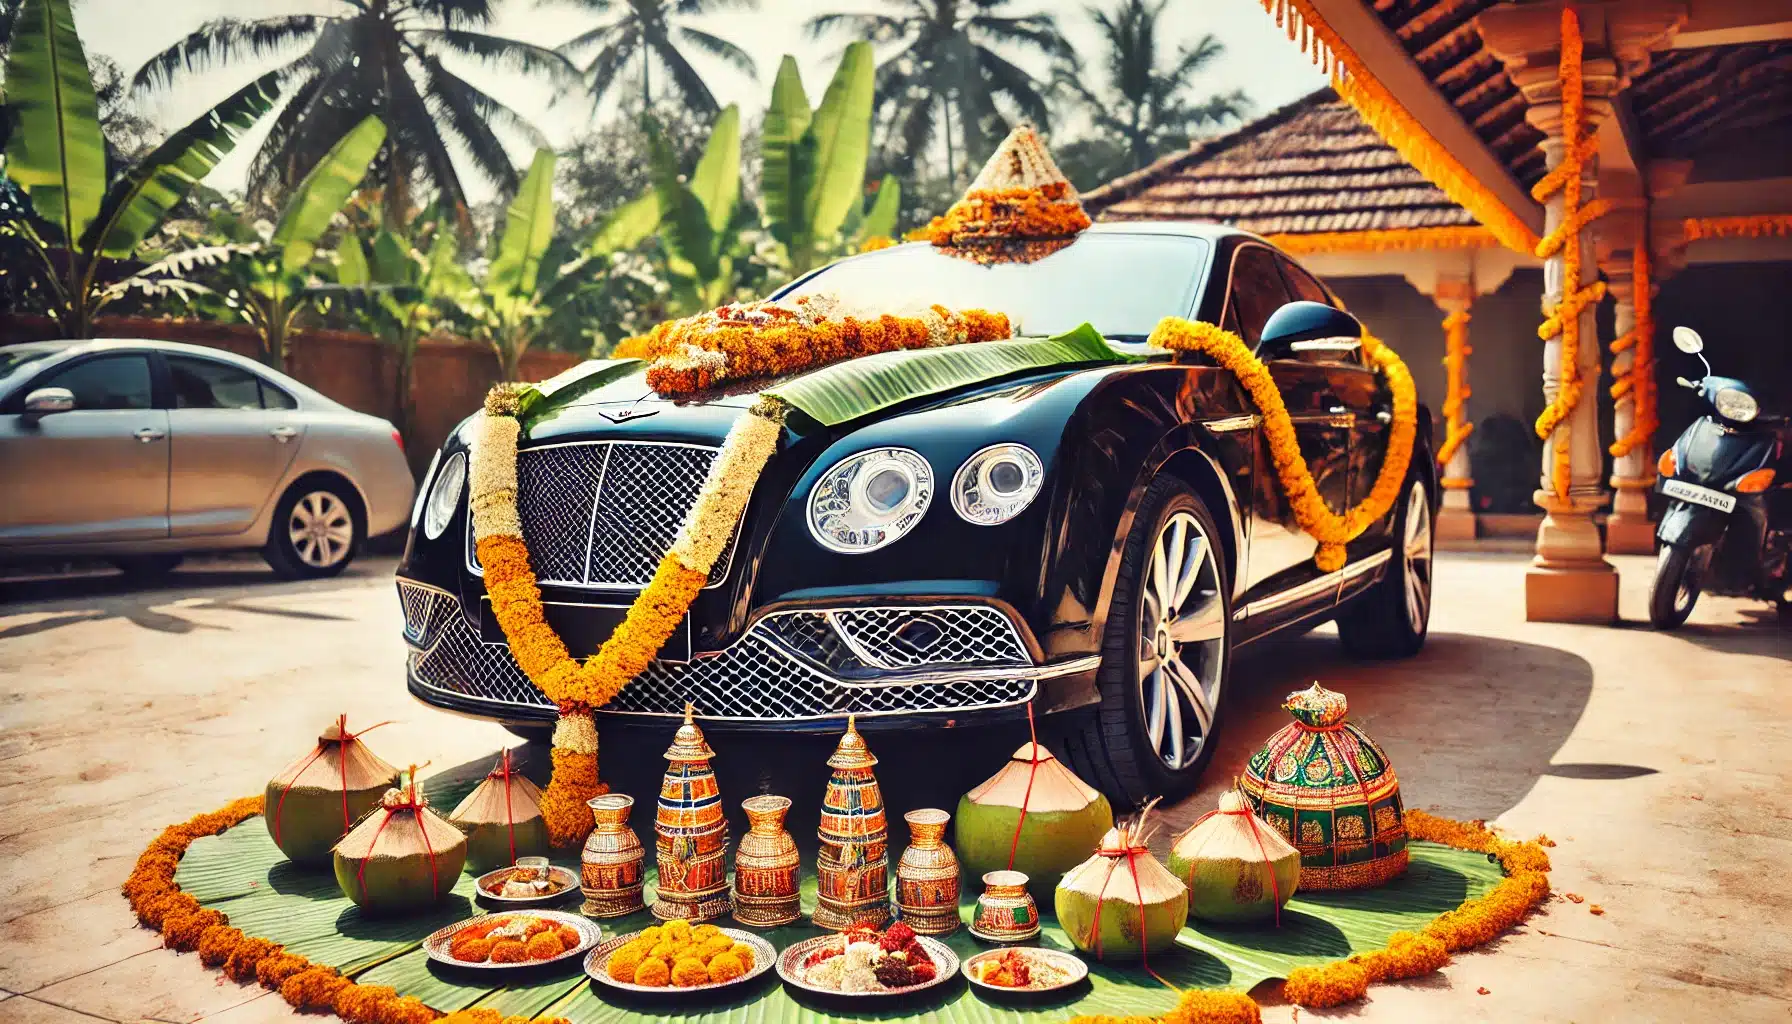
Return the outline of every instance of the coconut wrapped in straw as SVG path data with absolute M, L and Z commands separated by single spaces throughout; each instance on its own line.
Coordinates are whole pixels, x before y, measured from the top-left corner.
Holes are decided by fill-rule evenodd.
M 549 836 L 540 806 L 541 791 L 534 783 L 515 770 L 508 748 L 489 774 L 450 813 L 447 819 L 467 836 L 467 861 L 475 872 L 482 873 L 513 864 L 519 856 L 546 856 L 549 852 Z
M 330 862 L 331 848 L 348 832 L 356 821 L 379 803 L 382 794 L 396 782 L 398 770 L 372 752 L 359 737 L 378 725 L 351 733 L 345 715 L 340 715 L 320 733 L 314 750 L 292 762 L 272 779 L 266 787 L 264 820 L 274 841 L 289 860 L 300 866 L 321 866 Z
M 1276 918 L 1298 887 L 1301 871 L 1300 852 L 1266 823 L 1255 817 L 1236 790 L 1221 795 L 1217 810 L 1205 815 L 1173 841 L 1167 868 L 1189 887 L 1189 913 L 1197 919 L 1221 922 L 1253 921 Z
M 1137 959 L 1168 951 L 1187 920 L 1189 908 L 1188 888 L 1148 851 L 1151 832 L 1145 826 L 1155 800 L 1135 818 L 1108 831 L 1093 855 L 1064 875 L 1055 892 L 1054 903 L 1058 921 L 1076 947 L 1103 960 Z
M 956 820 L 956 848 L 967 877 L 978 878 L 992 871 L 1012 868 L 1027 875 L 1036 900 L 1048 899 L 1064 873 L 1081 862 L 1115 824 L 1108 800 L 1076 775 L 1043 746 L 1032 742 L 1022 745 L 999 771 L 960 799 Z
M 467 844 L 461 831 L 431 811 L 416 781 L 415 765 L 397 787 L 383 794 L 379 807 L 362 819 L 333 849 L 335 875 L 342 892 L 368 914 L 401 914 L 425 909 L 441 901 L 453 890 L 465 865 Z

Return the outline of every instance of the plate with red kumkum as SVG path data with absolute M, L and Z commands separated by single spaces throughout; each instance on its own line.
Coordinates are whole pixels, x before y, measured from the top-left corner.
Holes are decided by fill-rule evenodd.
M 777 967 L 780 977 L 789 984 L 814 994 L 854 998 L 873 998 L 909 994 L 940 985 L 959 970 L 959 958 L 948 946 L 933 938 L 917 935 L 907 925 L 897 921 L 881 932 L 866 927 L 808 940 L 788 947 L 779 955 Z

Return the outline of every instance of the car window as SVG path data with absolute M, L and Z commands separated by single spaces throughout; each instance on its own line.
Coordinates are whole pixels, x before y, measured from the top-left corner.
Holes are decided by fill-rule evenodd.
M 1315 278 L 1292 261 L 1284 257 L 1279 260 L 1289 289 L 1295 299 L 1316 302 L 1330 306 L 1335 306 L 1330 297 Z
M 1233 263 L 1229 304 L 1235 312 L 1241 337 L 1253 347 L 1258 343 L 1264 323 L 1276 310 L 1289 301 L 1287 292 L 1276 266 L 1274 254 L 1268 249 L 1253 245 L 1238 249 Z
M 172 380 L 176 409 L 262 409 L 262 400 L 258 376 L 241 368 L 212 360 L 170 355 L 167 360 Z
M 299 407 L 296 399 L 288 393 L 263 379 L 260 383 L 260 391 L 262 408 L 272 410 L 291 410 Z
M 106 356 L 85 360 L 55 374 L 35 386 L 65 388 L 74 394 L 76 410 L 124 410 L 147 409 L 152 407 L 151 376 L 147 357 L 140 354 Z

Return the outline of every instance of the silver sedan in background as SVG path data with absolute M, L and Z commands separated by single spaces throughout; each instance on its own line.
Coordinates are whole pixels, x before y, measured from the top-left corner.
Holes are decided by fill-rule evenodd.
M 386 420 L 352 411 L 282 373 L 225 351 L 170 342 L 130 340 L 30 342 L 0 348 L 0 561 L 89 555 L 109 559 L 129 573 L 165 573 L 187 552 L 257 548 L 278 574 L 287 578 L 328 577 L 345 569 L 365 539 L 404 525 L 415 489 L 398 432 Z

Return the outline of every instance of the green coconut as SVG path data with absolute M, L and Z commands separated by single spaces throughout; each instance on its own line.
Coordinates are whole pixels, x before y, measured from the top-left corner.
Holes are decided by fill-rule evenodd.
M 334 871 L 341 891 L 369 915 L 400 915 L 424 910 L 439 903 L 451 893 L 466 863 L 467 846 L 464 834 L 428 808 L 426 799 L 411 780 L 401 788 L 387 790 L 379 805 L 338 842 L 333 851 Z
M 1126 960 L 1167 952 L 1188 920 L 1188 888 L 1148 851 L 1140 823 L 1127 823 L 1107 832 L 1094 854 L 1064 875 L 1053 896 L 1059 925 L 1077 948 L 1105 960 Z
M 1035 900 L 1048 900 L 1064 873 L 1081 862 L 1115 824 L 1108 799 L 1078 777 L 1043 746 L 1027 742 L 1001 770 L 960 799 L 955 826 L 955 846 L 966 878 L 979 878 L 991 871 L 1008 869 L 1011 849 L 1013 853 L 1012 869 L 1027 874 Z
M 1288 902 L 1298 887 L 1301 865 L 1299 851 L 1266 823 L 1252 814 L 1236 791 L 1228 791 L 1220 797 L 1218 811 L 1201 819 L 1173 841 L 1167 869 L 1189 887 L 1189 912 L 1194 918 L 1218 922 L 1245 922 L 1271 919 Z
M 332 847 L 348 832 L 353 823 L 379 804 L 382 795 L 398 778 L 398 770 L 377 756 L 346 727 L 346 716 L 340 716 L 320 733 L 314 750 L 290 764 L 266 785 L 264 821 L 275 843 L 293 864 L 319 867 L 330 862 Z
M 450 814 L 447 820 L 466 835 L 468 864 L 479 874 L 512 865 L 517 857 L 548 855 L 550 851 L 549 835 L 540 808 L 541 791 L 535 784 L 514 770 L 507 749 L 488 777 L 472 790 Z

